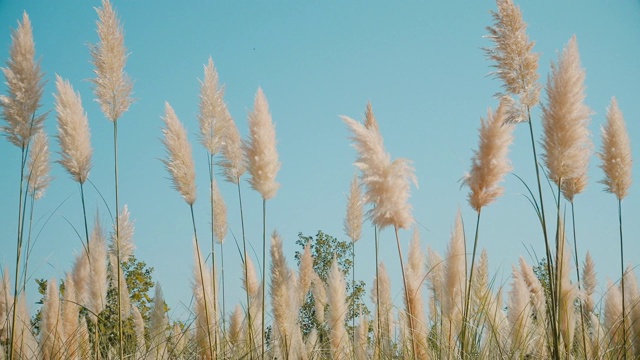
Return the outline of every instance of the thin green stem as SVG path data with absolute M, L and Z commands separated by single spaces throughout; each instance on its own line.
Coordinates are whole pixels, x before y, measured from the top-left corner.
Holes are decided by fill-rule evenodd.
M 248 272 L 247 257 L 246 241 L 244 221 L 242 199 L 241 193 L 240 182 L 238 177 L 236 184 L 237 184 L 239 204 L 240 209 L 241 227 L 242 232 L 243 248 L 245 279 L 245 284 L 247 307 L 248 330 L 247 334 L 249 339 L 250 359 L 253 359 L 253 344 L 254 344 L 252 323 L 249 288 L 247 281 Z
M 121 276 L 120 274 L 121 264 L 119 242 L 119 212 L 118 171 L 117 128 L 117 118 L 113 122 L 113 134 L 114 156 L 114 167 L 115 189 L 115 196 L 116 214 L 115 218 L 116 240 L 116 255 L 117 289 L 117 300 L 118 322 L 118 328 L 119 360 L 124 360 L 124 349 L 121 306 L 122 308 L 121 297 Z
M 576 272 L 578 288 L 578 291 L 580 294 L 582 286 L 580 276 L 578 255 L 577 240 L 576 229 L 575 212 L 573 198 L 570 202 L 571 206 L 572 226 L 574 249 L 574 258 L 576 266 Z M 585 358 L 587 355 L 587 349 L 585 329 L 585 323 L 586 317 L 584 311 L 582 298 L 579 296 L 578 298 L 580 314 L 581 324 L 581 335 L 584 354 Z
M 375 268 L 376 280 L 376 310 L 377 328 L 376 341 L 378 349 L 378 353 L 379 359 L 381 356 L 382 349 L 381 334 L 382 330 L 380 324 L 380 300 L 379 277 L 379 258 L 378 233 L 377 228 L 374 224 L 375 255 L 375 260 L 376 264 Z
M 80 188 L 82 205 L 84 222 L 85 234 L 86 247 L 87 255 L 91 254 L 90 253 L 89 242 L 89 235 L 87 217 L 84 192 L 83 187 L 83 182 L 80 182 Z
M 352 297 L 351 302 L 352 300 L 352 307 L 353 311 L 352 318 L 352 342 L 354 350 L 354 354 L 355 352 L 356 345 L 355 338 L 355 320 L 356 316 L 355 291 L 355 243 L 356 242 L 352 241 L 352 292 L 351 290 Z
M 550 281 L 555 280 L 555 286 L 552 288 L 556 290 L 554 294 L 555 298 L 554 306 L 557 315 L 556 319 L 555 326 L 559 326 L 559 319 L 564 316 L 568 316 L 565 314 L 560 314 L 561 309 L 559 303 L 562 292 L 562 277 L 565 271 L 563 259 L 564 255 L 564 251 L 566 251 L 566 243 L 563 235 L 564 231 L 564 225 L 561 227 L 561 207 L 562 181 L 561 177 L 558 182 L 557 197 L 557 208 L 556 231 L 556 273 L 554 277 L 549 279 Z M 554 343 L 559 341 L 554 336 Z M 561 253 L 560 249 L 564 250 Z M 558 330 L 558 336 L 560 335 Z
M 553 340 L 553 346 L 552 351 L 554 359 L 559 359 L 559 346 L 557 336 L 555 305 L 554 283 L 553 276 L 553 264 L 546 226 L 546 221 L 542 191 L 539 166 L 537 159 L 537 155 L 530 112 L 530 108 L 527 107 L 528 120 L 532 150 L 537 182 L 539 200 L 541 216 L 540 220 L 545 244 L 547 268 L 549 273 L 549 282 L 551 297 L 547 302 L 547 309 L 551 316 L 551 320 Z
M 205 312 L 205 321 L 207 332 L 210 359 L 214 359 L 213 342 L 211 333 L 211 329 L 209 325 L 209 313 L 207 301 L 207 293 L 205 289 L 204 274 L 201 259 L 200 248 L 197 235 L 193 204 L 189 204 L 190 208 L 196 249 L 198 259 L 197 260 L 200 276 L 200 281 L 202 288 L 203 300 Z
M 28 150 L 28 145 L 26 146 L 22 146 L 21 151 L 21 165 L 19 187 L 19 198 L 18 221 L 18 227 L 15 271 L 14 288 L 14 293 L 12 309 L 12 318 L 11 335 L 9 341 L 9 359 L 14 360 L 14 348 L 15 328 L 17 315 L 17 311 L 19 279 L 19 272 L 21 256 L 23 235 L 22 233 L 23 213 L 23 206 L 27 205 L 22 203 L 26 201 L 26 195 L 24 192 L 24 172 Z
M 621 275 L 621 281 L 622 303 L 622 318 L 623 340 L 623 359 L 626 360 L 627 358 L 627 345 L 626 322 L 626 318 L 625 289 L 624 252 L 623 241 L 622 218 L 622 212 L 621 203 L 622 199 L 618 198 L 618 206 L 619 228 L 620 243 Z
M 265 310 L 266 306 L 265 299 L 266 277 L 266 199 L 263 198 L 263 229 L 262 268 L 262 275 L 263 279 L 262 288 L 262 307 L 261 311 L 262 319 L 262 330 L 261 334 L 262 338 L 262 342 L 261 346 L 262 350 L 262 359 L 266 358 L 265 357 Z
M 469 312 L 470 299 L 471 295 L 471 286 L 473 279 L 475 261 L 477 246 L 479 235 L 479 226 L 481 214 L 481 208 L 479 208 L 477 212 L 477 218 L 475 234 L 474 243 L 472 253 L 471 266 L 470 270 L 468 274 L 469 278 L 468 277 L 467 287 L 465 295 L 465 304 L 463 313 L 461 333 L 461 357 L 463 360 L 466 358 L 465 347 L 467 338 L 466 335 L 467 324 Z
M 218 349 L 218 334 L 217 336 L 218 329 L 217 322 L 218 322 L 217 299 L 216 275 L 215 258 L 215 243 L 214 208 L 214 184 L 213 161 L 213 154 L 209 153 L 208 162 L 209 175 L 210 185 L 210 195 L 211 217 L 211 238 L 212 254 L 211 254 L 213 274 L 212 277 L 212 282 L 214 295 L 213 302 L 214 324 L 214 343 L 215 349 Z
M 30 254 L 32 229 L 34 209 L 35 200 L 33 196 L 31 198 L 30 207 L 29 226 L 28 230 L 27 243 L 25 249 L 25 259 L 23 271 L 22 277 L 23 276 L 22 290 L 20 291 L 24 292 L 26 288 L 26 284 L 28 276 L 28 266 Z
M 400 246 L 397 226 L 394 226 L 398 252 L 399 256 L 402 276 L 403 280 L 405 300 L 407 307 L 408 316 L 411 342 L 412 350 L 412 359 L 416 360 L 417 350 L 415 340 L 415 333 L 414 320 L 412 314 L 407 285 L 401 248 Z
M 226 318 L 225 313 L 226 315 L 225 300 L 225 286 L 224 263 L 224 248 L 222 243 L 220 243 L 221 265 L 222 299 L 222 326 L 223 338 L 222 342 L 223 346 L 223 354 L 227 353 L 226 352 L 226 344 L 225 340 L 226 330 Z

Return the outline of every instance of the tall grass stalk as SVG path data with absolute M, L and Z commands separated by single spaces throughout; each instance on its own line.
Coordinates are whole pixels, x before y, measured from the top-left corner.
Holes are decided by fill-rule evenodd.
M 477 211 L 477 217 L 475 234 L 474 239 L 474 243 L 472 251 L 471 264 L 470 270 L 468 274 L 468 278 L 467 287 L 465 294 L 465 303 L 463 311 L 461 334 L 461 358 L 464 359 L 466 358 L 466 354 L 465 349 L 467 341 L 466 331 L 469 313 L 469 309 L 471 294 L 471 287 L 473 282 L 473 278 L 475 262 L 476 253 L 479 234 L 479 227 L 481 215 L 481 207 Z
M 394 226 L 395 235 L 396 239 L 398 253 L 400 262 L 401 270 L 403 281 L 405 296 L 408 312 L 411 315 L 411 304 L 410 304 L 408 291 L 403 259 L 402 253 L 399 241 L 398 228 L 397 226 Z M 417 345 L 415 341 L 414 336 L 410 336 L 411 340 L 412 355 L 411 358 L 415 360 L 417 352 Z M 414 320 L 412 316 L 408 316 L 409 326 L 410 329 L 415 329 L 414 324 Z
M 211 220 L 211 252 L 212 268 L 214 269 L 214 273 L 212 277 L 212 281 L 213 289 L 214 293 L 217 292 L 216 282 L 215 269 L 215 236 L 214 205 L 214 187 L 213 158 L 214 154 L 208 153 L 208 165 L 210 185 L 210 198 Z M 217 324 L 218 320 L 217 301 L 217 298 L 214 298 L 213 304 L 214 322 L 214 348 L 218 350 L 218 328 Z M 223 313 L 223 319 L 224 317 L 224 311 Z
M 578 290 L 580 293 L 583 286 L 582 285 L 580 275 L 578 255 L 577 240 L 576 230 L 575 211 L 574 201 L 572 199 L 570 202 L 571 208 L 572 224 L 572 228 L 574 248 L 574 259 L 576 266 L 576 271 Z M 579 295 L 578 299 L 580 315 L 581 323 L 581 336 L 584 354 L 585 358 L 587 355 L 587 348 L 586 335 L 585 322 L 586 318 L 584 310 L 583 301 L 583 297 Z
M 623 232 L 622 225 L 622 199 L 618 197 L 618 212 L 619 228 L 620 250 L 621 277 L 621 284 L 622 306 L 622 317 L 623 343 L 623 358 L 626 360 L 627 358 L 627 339 L 626 324 L 626 320 L 627 312 L 626 314 L 625 295 L 625 282 L 624 259 Z
M 241 225 L 243 245 L 243 261 L 245 277 L 246 279 L 246 274 L 248 274 L 247 255 L 246 240 L 243 210 L 241 191 L 240 182 L 238 177 L 237 185 L 240 214 Z M 248 284 L 245 284 L 245 288 L 247 307 L 247 330 L 248 341 L 250 352 L 250 358 L 253 359 L 253 346 L 254 342 L 253 335 L 254 337 L 253 330 L 251 313 L 249 288 Z
M 209 323 L 210 316 L 209 315 L 209 311 L 207 303 L 207 293 L 205 289 L 204 276 L 204 271 L 202 267 L 202 262 L 198 260 L 198 267 L 203 294 L 203 301 L 204 305 L 207 328 L 207 335 L 209 351 L 209 359 L 215 359 L 214 354 L 214 342 L 212 338 L 211 331 L 211 327 Z M 201 259 L 200 248 L 197 235 L 196 225 L 193 207 L 193 204 L 189 204 L 192 222 L 194 235 L 194 239 L 198 258 Z
M 262 287 L 262 306 L 261 311 L 262 323 L 261 338 L 262 336 L 261 347 L 261 358 L 264 359 L 265 357 L 265 313 L 266 305 L 265 300 L 266 278 L 266 199 L 263 198 L 262 206 L 263 214 L 262 221 L 263 219 L 263 234 L 262 269 L 263 284 Z

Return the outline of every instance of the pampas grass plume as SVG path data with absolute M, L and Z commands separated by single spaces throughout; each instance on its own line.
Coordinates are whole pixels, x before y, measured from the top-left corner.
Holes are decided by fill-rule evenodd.
M 48 282 L 42 312 L 42 322 L 40 336 L 40 350 L 44 359 L 62 359 L 63 343 L 63 335 L 64 333 L 63 322 L 61 318 L 61 309 L 59 289 L 55 278 L 51 278 Z
M 51 180 L 49 161 L 49 153 L 48 138 L 45 132 L 42 130 L 35 134 L 30 154 L 30 159 L 28 165 L 28 176 L 27 176 L 29 192 L 34 199 L 37 200 L 43 196 Z
M 346 292 L 346 283 L 342 272 L 339 267 L 336 259 L 334 258 L 331 269 L 328 276 L 327 282 L 329 313 L 328 323 L 329 331 L 329 340 L 332 357 L 334 359 L 349 359 L 349 346 L 348 342 L 349 338 L 345 325 L 345 319 L 347 311 Z
M 381 229 L 391 225 L 397 228 L 409 228 L 413 221 L 410 204 L 408 202 L 410 195 L 410 182 L 417 183 L 412 167 L 407 159 L 397 159 L 392 162 L 389 154 L 385 152 L 383 140 L 378 128 L 370 122 L 369 127 L 343 115 L 342 120 L 347 124 L 353 134 L 351 138 L 354 147 L 358 153 L 355 165 L 362 173 L 362 183 L 366 188 L 364 202 L 374 205 L 367 214 L 374 224 Z
M 498 11 L 492 13 L 494 25 L 486 28 L 489 33 L 487 37 L 493 41 L 495 46 L 491 48 L 485 48 L 485 52 L 488 58 L 494 62 L 496 71 L 492 73 L 503 81 L 503 86 L 507 93 L 519 97 L 518 102 L 529 108 L 538 103 L 540 87 L 537 83 L 538 78 L 537 69 L 538 54 L 531 52 L 535 42 L 530 42 L 526 33 L 527 24 L 523 21 L 520 9 L 510 0 L 496 0 Z M 506 121 L 515 122 L 526 121 L 526 117 L 520 115 L 516 118 L 510 118 Z
M 632 182 L 631 172 L 632 170 L 632 155 L 630 142 L 622 112 L 619 109 L 616 99 L 612 98 L 611 103 L 607 112 L 607 123 L 602 129 L 602 147 L 599 155 L 602 161 L 601 167 L 605 174 L 605 178 L 601 181 L 605 186 L 605 191 L 615 194 L 620 201 L 627 195 Z
M 167 153 L 167 159 L 161 160 L 171 175 L 174 188 L 180 193 L 183 198 L 189 205 L 194 205 L 196 198 L 195 167 L 192 156 L 191 146 L 188 140 L 186 131 L 180 122 L 173 109 L 168 102 L 165 105 L 165 115 L 163 119 L 165 123 L 163 144 L 165 145 Z
M 213 192 L 212 194 L 214 207 L 213 208 L 214 215 L 213 220 L 213 224 L 215 240 L 220 244 L 223 244 L 228 229 L 227 226 L 227 211 L 225 203 L 219 190 L 218 185 L 214 177 L 211 185 Z
M 214 155 L 218 153 L 223 145 L 226 129 L 230 121 L 230 115 L 223 98 L 224 94 L 224 88 L 218 84 L 218 75 L 211 57 L 210 56 L 208 62 L 204 69 L 204 79 L 201 83 L 200 88 L 200 111 L 198 116 L 200 127 L 200 141 L 210 154 Z
M 275 195 L 280 185 L 275 181 L 276 175 L 281 165 L 278 159 L 278 154 L 276 148 L 275 127 L 272 121 L 267 100 L 261 88 L 258 88 L 255 99 L 253 112 L 249 114 L 249 140 L 244 143 L 244 148 L 246 155 L 250 177 L 249 182 L 253 189 L 260 193 L 264 200 L 272 199 Z
M 503 189 L 499 184 L 511 169 L 508 157 L 508 149 L 513 140 L 513 125 L 505 123 L 505 105 L 503 100 L 495 114 L 489 109 L 486 120 L 481 119 L 480 137 L 478 148 L 475 152 L 473 157 L 471 170 L 464 180 L 470 191 L 468 198 L 470 204 L 473 209 L 479 212 L 481 208 L 492 202 L 503 193 Z
M 28 145 L 33 135 L 41 130 L 45 115 L 35 116 L 36 111 L 40 106 L 44 86 L 43 77 L 39 62 L 35 62 L 35 46 L 31 22 L 28 15 L 25 11 L 22 18 L 22 23 L 18 22 L 18 28 L 12 31 L 11 37 L 10 56 L 6 67 L 1 68 L 6 80 L 8 95 L 0 95 L 0 105 L 3 109 L 2 118 L 8 123 L 0 128 L 12 144 L 23 149 Z
M 363 219 L 363 203 L 357 175 L 354 175 L 351 184 L 347 202 L 347 209 L 344 224 L 344 231 L 354 243 L 360 239 Z
M 103 0 L 101 8 L 96 9 L 98 15 L 97 30 L 100 42 L 90 47 L 93 62 L 95 69 L 96 78 L 91 80 L 95 85 L 94 92 L 105 116 L 112 122 L 117 121 L 123 113 L 127 111 L 133 100 L 131 96 L 133 85 L 131 80 L 124 70 L 128 54 L 124 44 L 124 33 L 116 14 L 109 0 Z
M 552 63 L 546 86 L 547 102 L 543 107 L 543 122 L 544 132 L 542 144 L 545 152 L 544 157 L 550 178 L 558 185 L 562 185 L 563 193 L 567 199 L 572 200 L 574 195 L 583 190 L 586 183 L 586 174 L 592 146 L 588 127 L 591 110 L 584 104 L 585 96 L 585 71 L 581 67 L 577 41 L 575 36 L 569 40 L 557 63 Z
M 134 222 L 130 218 L 130 214 L 128 210 L 128 206 L 125 205 L 118 216 L 119 230 L 116 237 L 116 229 L 114 223 L 114 228 L 110 236 L 111 244 L 110 242 L 109 249 L 110 255 L 122 262 L 127 262 L 132 255 L 135 249 L 135 246 L 133 242 L 134 228 Z
M 75 92 L 71 84 L 56 74 L 56 82 L 57 94 L 54 95 L 55 99 L 58 124 L 57 128 L 61 159 L 58 161 L 72 177 L 76 181 L 82 184 L 87 180 L 91 166 L 92 150 L 90 140 L 90 132 L 86 113 L 83 108 L 79 93 Z
M 96 321 L 96 316 L 106 307 L 107 285 L 107 250 L 104 232 L 100 223 L 98 215 L 96 213 L 94 228 L 90 237 L 89 247 L 90 285 L 88 285 L 88 298 L 87 307 L 92 315 L 91 320 Z

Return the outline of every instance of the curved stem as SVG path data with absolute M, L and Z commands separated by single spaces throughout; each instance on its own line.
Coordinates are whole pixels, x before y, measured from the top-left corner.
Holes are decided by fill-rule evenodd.
M 202 266 L 200 248 L 198 241 L 194 212 L 193 208 L 193 204 L 189 204 L 190 208 L 191 215 L 194 234 L 195 244 L 198 258 L 197 260 L 199 269 L 200 277 L 200 281 L 202 288 L 204 308 L 205 310 L 205 322 L 207 329 L 207 333 L 210 359 L 214 359 L 213 350 L 213 343 L 211 334 L 211 330 L 209 324 L 209 313 L 207 301 L 207 296 L 205 288 L 204 277 L 204 272 Z
M 353 311 L 352 316 L 352 342 L 355 354 L 356 345 L 355 338 L 355 328 L 356 308 L 355 299 L 356 301 L 355 294 L 355 243 L 356 242 L 352 241 L 352 289 L 351 293 L 352 297 L 352 307 Z
M 409 321 L 410 334 L 412 350 L 412 359 L 416 359 L 417 352 L 416 345 L 414 338 L 415 334 L 414 333 L 415 329 L 414 324 L 408 292 L 403 260 L 401 249 L 399 241 L 398 230 L 397 226 L 394 226 L 398 252 L 400 261 L 401 270 L 403 281 L 405 297 L 405 302 L 407 306 L 408 317 Z
M 223 354 L 227 353 L 226 352 L 226 344 L 225 340 L 226 330 L 226 318 L 225 313 L 226 315 L 225 304 L 225 286 L 224 263 L 224 258 L 223 245 L 221 242 L 220 246 L 221 260 L 221 265 L 222 299 L 222 317 L 221 315 L 222 323 L 222 329 L 223 337 L 222 341 L 223 347 Z
M 89 234 L 88 227 L 87 216 L 83 186 L 83 182 L 80 182 L 81 201 L 82 203 L 83 215 L 85 232 L 86 250 L 88 256 L 90 254 L 89 241 Z

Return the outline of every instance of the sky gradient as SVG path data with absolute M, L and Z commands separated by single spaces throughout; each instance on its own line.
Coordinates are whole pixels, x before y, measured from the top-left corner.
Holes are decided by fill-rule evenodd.
M 195 204 L 198 229 L 204 251 L 210 250 L 207 160 L 205 149 L 197 142 L 199 81 L 203 76 L 203 67 L 210 55 L 226 88 L 225 99 L 243 137 L 247 138 L 247 119 L 258 86 L 264 89 L 276 127 L 277 146 L 282 167 L 276 179 L 282 185 L 275 198 L 267 203 L 267 232 L 277 229 L 284 241 L 284 251 L 292 267 L 298 232 L 311 236 L 319 230 L 345 240 L 342 224 L 355 155 L 349 140 L 350 133 L 338 115 L 362 119 L 367 101 L 371 102 L 390 155 L 412 159 L 420 187 L 412 188 L 411 204 L 424 249 L 428 245 L 444 255 L 458 208 L 463 214 L 468 244 L 475 230 L 475 214 L 466 202 L 467 190 L 459 181 L 469 169 L 481 118 L 499 103 L 493 95 L 502 90 L 482 49 L 493 45 L 485 36 L 496 3 L 489 1 L 288 1 L 284 2 L 139 0 L 112 2 L 124 25 L 126 45 L 130 53 L 126 70 L 134 81 L 135 102 L 119 123 L 120 205 L 127 204 L 135 223 L 136 256 L 155 268 L 154 279 L 161 283 L 173 316 L 185 316 L 191 297 L 193 256 L 190 211 L 173 187 L 160 160 L 165 154 L 161 143 L 164 102 L 168 100 L 189 132 L 196 164 L 199 198 Z M 586 70 L 587 104 L 593 111 L 590 126 L 595 151 L 600 149 L 600 132 L 611 97 L 615 95 L 627 122 L 635 160 L 640 156 L 640 1 L 523 1 L 518 1 L 539 58 L 540 83 L 544 85 L 549 67 L 573 34 L 577 36 L 582 65 Z M 98 41 L 95 26 L 97 1 L 62 0 L 54 2 L 1 0 L 0 5 L 0 58 L 8 59 L 11 31 L 26 10 L 32 21 L 37 54 L 46 78 L 42 112 L 50 111 L 45 123 L 54 160 L 59 158 L 54 104 L 55 73 L 69 80 L 82 97 L 92 131 L 93 167 L 89 177 L 114 211 L 112 125 L 101 113 L 88 80 L 94 76 L 88 45 Z M 57 163 L 53 165 L 54 180 L 43 199 L 36 203 L 34 233 L 38 234 L 30 260 L 29 278 L 63 278 L 82 246 L 75 230 L 83 229 L 79 188 Z M 491 269 L 498 284 L 509 283 L 511 268 L 521 255 L 529 262 L 544 251 L 542 235 L 533 210 L 524 195 L 527 189 L 511 174 L 504 179 L 505 195 L 483 210 L 479 246 L 488 250 Z M 616 198 L 604 192 L 598 157 L 591 158 L 588 189 L 575 200 L 580 262 L 588 249 L 593 255 L 600 280 L 619 278 L 619 248 Z M 14 268 L 20 150 L 4 139 L 0 139 L 0 267 Z M 217 178 L 228 209 L 229 233 L 224 244 L 228 311 L 245 296 L 240 288 L 241 264 L 232 233 L 241 242 L 236 187 Z M 626 262 L 634 267 L 640 265 L 640 199 L 634 184 L 623 203 Z M 510 154 L 514 173 L 535 187 L 528 127 L 518 125 Z M 245 176 L 242 181 L 247 238 L 257 253 L 261 253 L 261 197 L 250 189 Z M 356 277 L 366 281 L 369 292 L 374 273 L 373 228 L 366 222 L 362 238 L 356 245 Z M 391 273 L 396 305 L 400 303 L 402 285 L 392 229 L 381 232 L 381 258 Z M 98 193 L 90 187 L 86 198 L 91 218 L 99 210 L 103 224 L 110 229 L 109 212 Z M 541 140 L 540 107 L 532 111 L 535 135 Z M 33 314 L 36 284 L 31 280 L 28 294 Z M 399 232 L 406 252 L 410 231 Z M 551 193 L 546 186 L 546 205 L 552 207 Z

